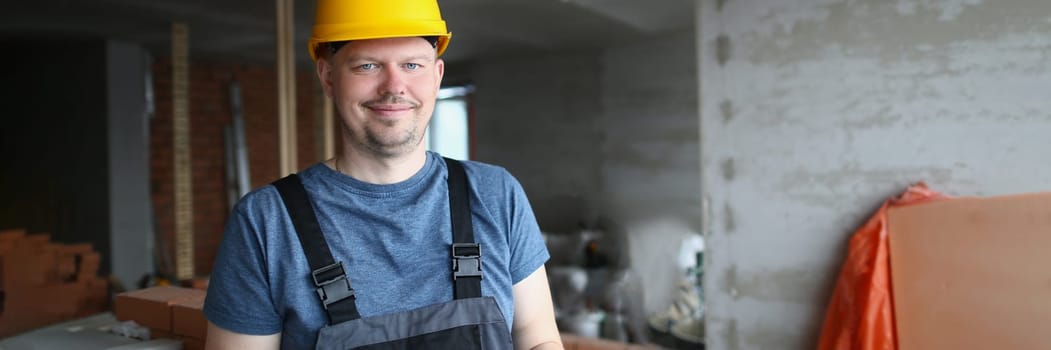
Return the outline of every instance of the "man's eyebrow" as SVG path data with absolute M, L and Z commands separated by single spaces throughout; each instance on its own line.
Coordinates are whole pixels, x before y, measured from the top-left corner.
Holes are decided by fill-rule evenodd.
M 405 59 L 407 60 L 431 60 L 432 56 L 428 54 L 419 54 L 421 55 L 416 55 L 409 56 Z
M 364 61 L 378 61 L 378 59 L 368 56 L 359 55 L 357 56 L 349 56 L 345 58 L 346 63 L 347 62 Z
M 347 62 L 366 61 L 378 62 L 383 60 L 372 56 L 363 55 L 358 56 L 348 56 L 345 61 Z M 407 56 L 398 60 L 399 61 L 424 60 L 436 60 L 436 57 L 432 58 L 432 56 L 427 54 L 420 54 L 418 55 L 413 55 Z

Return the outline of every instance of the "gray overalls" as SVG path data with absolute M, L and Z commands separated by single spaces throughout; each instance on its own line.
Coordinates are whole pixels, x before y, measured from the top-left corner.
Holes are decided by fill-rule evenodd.
M 328 317 L 328 325 L 319 330 L 316 349 L 512 349 L 513 345 L 507 325 L 494 297 L 481 297 L 481 249 L 474 239 L 466 174 L 460 161 L 445 158 L 448 170 L 448 181 L 453 239 L 451 251 L 454 300 L 404 312 L 361 318 L 355 306 L 355 291 L 346 275 L 342 263 L 335 261 L 321 231 L 308 196 L 298 176 L 293 174 L 274 182 L 290 215 L 312 272 L 310 277 Z

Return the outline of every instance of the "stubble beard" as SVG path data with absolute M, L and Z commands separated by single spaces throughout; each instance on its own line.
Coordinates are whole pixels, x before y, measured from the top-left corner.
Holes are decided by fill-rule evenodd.
M 399 130 L 385 130 L 397 127 L 398 121 L 388 120 L 368 120 L 361 130 L 355 130 L 345 125 L 343 127 L 350 140 L 356 147 L 378 158 L 393 158 L 410 153 L 416 149 L 423 139 L 418 126 L 419 118 L 418 112 L 420 107 L 418 103 L 412 102 L 416 107 L 407 129 Z M 335 109 L 338 115 L 343 116 L 343 111 L 337 103 Z M 380 100 L 391 98 L 386 96 Z
M 411 121 L 411 125 L 408 129 L 402 130 L 390 130 L 386 133 L 375 128 L 374 125 L 366 125 L 364 129 L 364 137 L 355 137 L 357 142 L 372 154 L 384 158 L 394 158 L 412 152 L 422 141 L 417 127 L 418 117 L 414 116 Z M 398 122 L 390 121 L 374 121 L 369 124 L 380 124 L 380 129 L 394 128 Z M 384 135 L 392 132 L 396 135 Z

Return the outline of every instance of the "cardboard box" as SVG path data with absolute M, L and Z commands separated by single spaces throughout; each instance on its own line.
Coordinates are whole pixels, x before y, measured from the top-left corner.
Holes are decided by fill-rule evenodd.
M 200 296 L 182 300 L 172 305 L 173 333 L 180 336 L 204 340 L 207 333 L 207 321 L 202 311 L 205 298 L 203 292 Z
M 137 323 L 149 328 L 170 331 L 172 330 L 172 313 L 171 306 L 183 300 L 190 299 L 203 296 L 205 292 L 188 288 L 172 287 L 165 286 L 139 290 L 118 294 L 114 301 L 114 311 L 118 320 L 124 321 L 133 320 Z
M 974 349 L 1051 349 L 1051 266 L 1051 193 L 987 198 L 960 198 L 890 209 L 888 215 L 890 252 L 896 326 L 899 347 L 903 350 Z

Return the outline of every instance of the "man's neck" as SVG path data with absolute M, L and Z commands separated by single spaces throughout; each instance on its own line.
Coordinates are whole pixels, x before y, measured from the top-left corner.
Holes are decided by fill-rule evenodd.
M 347 147 L 342 154 L 338 155 L 329 165 L 339 172 L 364 182 L 375 184 L 391 184 L 401 182 L 410 178 L 422 169 L 426 162 L 426 151 L 422 147 L 409 153 L 393 157 L 382 157 L 367 152 L 363 152 Z

